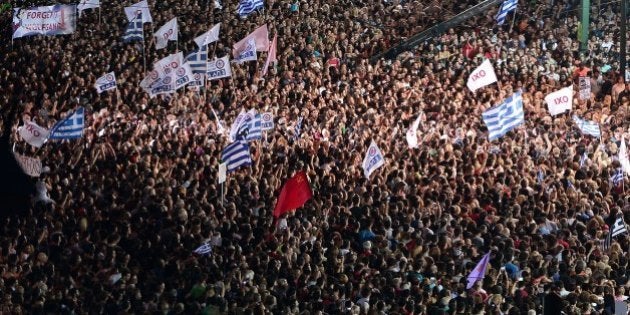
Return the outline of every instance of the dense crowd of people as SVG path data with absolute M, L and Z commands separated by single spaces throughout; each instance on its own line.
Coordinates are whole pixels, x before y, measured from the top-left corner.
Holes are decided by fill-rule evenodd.
M 619 69 L 619 3 L 593 4 L 588 50 L 579 51 L 577 39 L 577 1 L 523 1 L 503 26 L 497 26 L 493 9 L 393 59 L 370 63 L 369 58 L 417 32 L 477 3 L 473 1 L 440 1 L 438 5 L 407 1 L 266 1 L 265 10 L 241 19 L 235 14 L 237 1 L 222 1 L 222 10 L 205 0 L 150 1 L 154 24 L 145 24 L 147 66 L 177 49 L 174 42 L 167 49 L 155 50 L 151 31 L 177 15 L 180 25 L 179 50 L 193 51 L 193 38 L 221 21 L 220 41 L 209 48 L 217 58 L 230 53 L 232 45 L 264 22 L 278 38 L 278 61 L 264 77 L 259 72 L 266 54 L 261 54 L 257 63 L 234 64 L 232 78 L 212 81 L 202 90 L 183 89 L 169 98 L 150 98 L 138 85 L 145 75 L 142 48 L 120 40 L 127 23 L 122 7 L 133 3 L 102 1 L 102 9 L 83 13 L 74 35 L 21 38 L 3 46 L 0 73 L 0 108 L 19 108 L 19 119 L 11 126 L 13 151 L 40 158 L 45 165 L 32 206 L 3 219 L 0 236 L 0 314 L 544 314 L 614 314 L 615 304 L 628 299 L 628 233 L 617 237 L 606 251 L 599 245 L 618 216 L 630 222 L 625 184 L 614 185 L 609 178 L 619 166 L 617 156 L 622 138 L 630 139 L 630 89 Z M 218 129 L 212 108 L 227 127 L 242 109 L 274 113 L 275 126 L 262 141 L 250 142 L 253 164 L 230 174 L 222 190 L 217 180 L 221 152 L 229 140 Z M 79 105 L 86 107 L 86 127 L 81 140 L 51 141 L 39 149 L 27 145 L 16 132 L 24 119 L 49 127 Z M 490 143 L 480 113 L 522 89 L 526 124 Z M 272 213 L 281 186 L 295 171 L 307 172 L 314 197 L 301 208 L 274 221 Z M 551 117 L 543 98 L 549 93 L 572 84 L 576 92 L 571 113 Z M 494 65 L 499 81 L 472 94 L 466 87 L 467 76 L 487 57 Z M 384 153 L 386 164 L 367 179 L 360 164 L 372 139 Z M 571 119 L 572 113 L 601 124 L 601 140 L 580 133 Z M 96 78 L 111 70 L 118 76 L 118 90 L 97 94 L 93 86 Z M 491 257 L 485 277 L 466 290 L 467 276 L 488 251 Z M 419 114 L 418 149 L 408 149 L 404 132 Z M 591 78 L 591 98 L 579 100 L 578 76 Z M 213 251 L 203 256 L 192 252 L 208 241 Z M 299 139 L 292 140 L 298 117 L 304 117 Z M 12 18 L 7 11 L 0 17 L 7 26 Z

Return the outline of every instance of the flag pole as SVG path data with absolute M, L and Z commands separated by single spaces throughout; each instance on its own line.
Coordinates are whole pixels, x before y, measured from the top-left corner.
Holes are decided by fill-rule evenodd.
M 99 26 L 101 25 L 101 7 L 99 6 L 98 14 Z
M 206 42 L 206 64 L 205 62 L 206 67 L 204 75 L 204 101 L 208 102 L 207 101 L 207 93 L 208 85 L 207 87 L 208 79 L 207 75 L 208 71 L 208 66 L 207 66 L 210 55 L 209 57 L 208 52 L 208 45 Z
M 513 12 L 513 17 L 512 24 L 511 24 L 509 32 L 512 33 L 513 28 L 516 20 L 517 14 L 517 8 L 515 8 Z
M 146 66 L 145 45 L 144 25 L 144 23 L 143 22 L 142 27 L 142 47 L 143 65 L 143 72 L 146 73 Z
M 225 205 L 224 204 L 224 183 L 221 183 L 221 206 Z

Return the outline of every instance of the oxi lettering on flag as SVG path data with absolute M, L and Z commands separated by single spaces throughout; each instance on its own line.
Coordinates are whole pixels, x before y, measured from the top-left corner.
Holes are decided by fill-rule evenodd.
M 563 113 L 572 109 L 573 92 L 573 88 L 574 87 L 570 86 L 551 93 L 546 96 L 545 100 L 548 106 L 549 111 L 552 116 Z
M 467 82 L 467 87 L 473 92 L 480 88 L 491 84 L 498 81 L 494 70 L 492 65 L 488 59 L 487 59 L 482 62 L 482 64 L 473 71 L 470 75 Z

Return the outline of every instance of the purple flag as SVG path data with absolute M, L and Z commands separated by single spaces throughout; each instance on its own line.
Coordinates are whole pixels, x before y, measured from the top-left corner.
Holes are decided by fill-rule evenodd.
M 490 251 L 487 254 L 483 256 L 483 257 L 469 275 L 467 279 L 468 283 L 466 289 L 470 289 L 474 285 L 476 281 L 481 280 L 484 278 L 489 260 L 490 255 Z

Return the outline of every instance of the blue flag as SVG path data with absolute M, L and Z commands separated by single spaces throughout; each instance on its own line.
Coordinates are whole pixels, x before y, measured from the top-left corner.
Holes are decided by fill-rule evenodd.
M 237 12 L 241 17 L 245 17 L 247 16 L 256 10 L 264 7 L 264 3 L 263 0 L 241 0 L 238 6 Z
M 201 74 L 205 74 L 207 71 L 207 59 L 208 61 L 207 52 L 207 46 L 203 46 L 203 47 L 196 50 L 185 57 L 185 62 L 188 63 L 191 69 L 194 74 L 200 73 Z
M 49 137 L 49 139 L 72 139 L 81 138 L 83 134 L 84 124 L 84 108 L 80 106 L 77 110 L 66 118 L 56 123 L 51 130 Z
M 471 272 L 467 278 L 468 283 L 467 284 L 466 289 L 468 289 L 472 288 L 474 284 L 478 281 L 482 280 L 485 276 L 486 271 L 489 261 L 490 253 L 485 254 L 483 257 L 476 266 Z
M 585 134 L 590 135 L 594 137 L 599 138 L 601 137 L 601 133 L 599 124 L 597 122 L 585 120 L 578 117 L 578 116 L 575 115 L 572 117 L 577 126 L 583 134 Z
M 500 9 L 496 17 L 497 23 L 499 25 L 503 25 L 506 19 L 507 14 L 511 11 L 515 10 L 517 8 L 518 0 L 505 0 L 502 4 Z
M 504 102 L 493 108 L 486 110 L 482 115 L 483 120 L 487 127 L 489 132 L 489 140 L 491 141 L 501 137 L 518 126 L 524 123 L 524 116 L 522 99 L 520 90 L 507 98 Z
M 142 15 L 143 14 L 139 13 L 134 20 L 129 22 L 127 27 L 123 36 L 123 42 L 127 42 L 142 41 L 144 40 L 143 33 L 143 28 Z
M 237 169 L 242 166 L 249 166 L 252 162 L 248 144 L 244 141 L 237 141 L 228 145 L 222 152 L 221 158 L 223 162 L 227 163 L 227 172 L 231 172 Z

